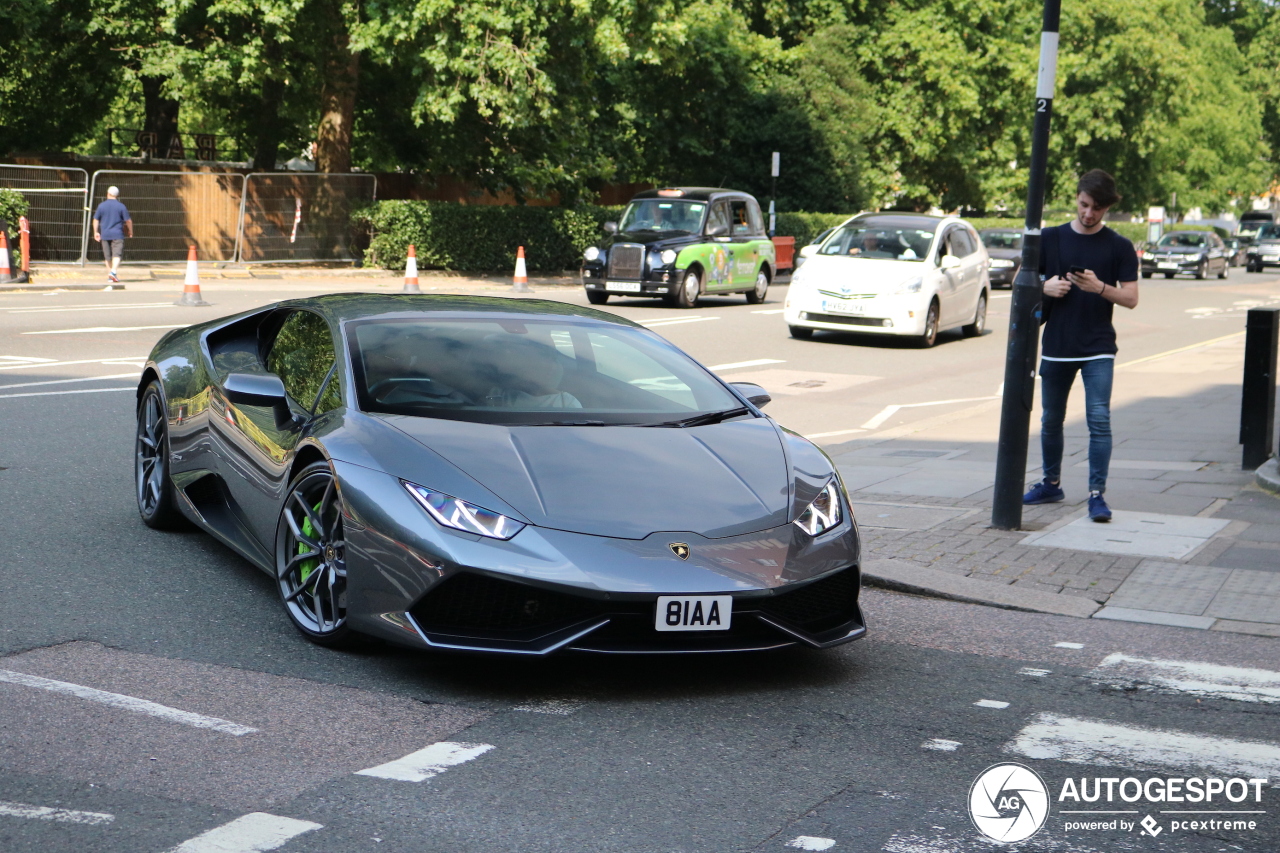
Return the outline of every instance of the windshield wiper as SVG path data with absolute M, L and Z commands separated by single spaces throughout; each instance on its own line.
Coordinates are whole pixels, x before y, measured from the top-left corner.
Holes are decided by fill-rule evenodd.
M 600 420 L 559 420 L 555 421 L 510 424 L 512 426 L 607 426 L 612 425 Z
M 718 423 L 729 418 L 749 414 L 750 410 L 746 407 L 739 407 L 730 409 L 697 415 L 682 419 L 646 425 L 656 427 L 664 427 L 685 428 Z

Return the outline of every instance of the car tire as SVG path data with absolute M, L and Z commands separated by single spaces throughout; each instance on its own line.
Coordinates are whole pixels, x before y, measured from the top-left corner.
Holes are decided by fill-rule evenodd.
M 812 338 L 815 330 L 807 327 L 788 326 L 791 337 L 801 340 L 808 340 Z
M 985 290 L 980 296 L 976 309 L 973 322 L 962 327 L 963 334 L 967 337 L 977 337 L 982 335 L 985 330 L 988 302 L 988 298 Z
M 1195 272 L 1195 280 L 1203 280 L 1207 278 L 1207 262 L 1203 260 L 1197 265 Z
M 695 307 L 701 294 L 701 283 L 698 274 L 695 270 L 690 269 L 686 273 L 681 282 L 680 286 L 672 296 L 671 302 L 675 307 L 690 309 Z
M 347 573 L 343 540 L 343 512 L 335 475 L 328 462 L 318 461 L 303 468 L 289 484 L 279 517 L 276 541 L 275 574 L 282 605 L 297 630 L 310 641 L 326 647 L 347 647 L 357 638 L 347 623 Z
M 1143 271 L 1141 275 L 1145 279 L 1150 279 L 1152 276 L 1152 272 L 1148 271 Z
M 746 299 L 749 304 L 760 304 L 764 303 L 770 282 L 769 277 L 763 266 L 758 272 L 756 282 L 754 289 L 746 293 Z
M 1167 272 L 1163 274 L 1166 279 L 1170 279 L 1174 278 L 1175 274 L 1171 272 Z
M 144 523 L 155 529 L 170 530 L 186 529 L 191 526 L 178 507 L 175 488 L 169 475 L 169 445 L 167 429 L 168 423 L 159 380 L 150 383 L 144 391 L 138 407 L 135 447 L 135 491 L 140 515 Z
M 935 298 L 930 304 L 926 315 L 924 332 L 916 338 L 917 345 L 921 348 L 929 348 L 935 345 L 937 339 L 940 311 L 939 303 Z
M 602 305 L 607 303 L 610 295 L 606 292 L 588 290 L 590 291 L 586 291 L 588 302 L 594 305 Z
M 1228 279 L 1231 269 L 1229 264 L 1224 263 L 1220 273 L 1219 272 L 1218 278 L 1222 280 Z

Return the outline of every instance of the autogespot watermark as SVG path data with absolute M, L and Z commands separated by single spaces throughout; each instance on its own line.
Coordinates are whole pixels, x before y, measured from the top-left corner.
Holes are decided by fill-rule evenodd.
M 1229 777 L 1094 777 L 1066 778 L 1059 787 L 1055 802 L 1064 833 L 1132 833 L 1154 839 L 1162 834 L 1255 832 L 1266 811 L 1261 804 L 1269 779 Z M 988 768 L 976 778 L 970 790 L 968 806 L 973 824 L 982 835 L 996 842 L 1013 843 L 1029 839 L 1045 826 L 1052 808 L 1050 788 L 1036 772 L 1021 764 L 1003 763 Z

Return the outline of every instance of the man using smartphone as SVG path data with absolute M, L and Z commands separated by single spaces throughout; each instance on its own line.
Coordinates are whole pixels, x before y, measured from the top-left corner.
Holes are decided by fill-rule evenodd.
M 1044 325 L 1040 371 L 1042 383 L 1042 434 L 1043 479 L 1023 496 L 1024 505 L 1060 502 L 1066 496 L 1060 485 L 1064 422 L 1069 393 L 1077 372 L 1081 375 L 1085 396 L 1089 443 L 1089 517 L 1096 522 L 1108 522 L 1113 515 L 1104 498 L 1112 446 L 1110 401 L 1117 344 L 1112 318 L 1114 304 L 1132 309 L 1138 305 L 1138 258 L 1131 242 L 1103 224 L 1105 212 L 1120 199 L 1113 177 L 1097 168 L 1080 177 L 1077 187 L 1077 217 L 1070 223 L 1042 230 L 1040 273 L 1045 276 L 1042 321 Z

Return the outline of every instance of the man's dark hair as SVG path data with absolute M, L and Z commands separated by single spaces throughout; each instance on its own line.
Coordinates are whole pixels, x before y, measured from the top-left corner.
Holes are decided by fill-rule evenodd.
M 1117 203 L 1123 197 L 1118 193 L 1113 176 L 1100 169 L 1093 169 L 1081 176 L 1077 185 L 1077 194 L 1084 193 L 1090 196 L 1096 205 L 1108 208 Z

